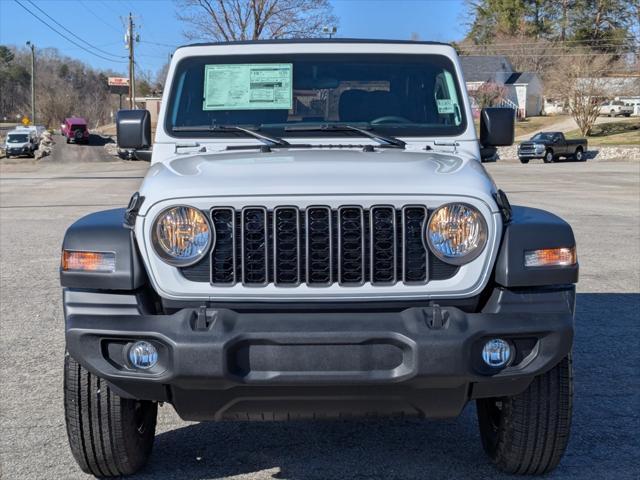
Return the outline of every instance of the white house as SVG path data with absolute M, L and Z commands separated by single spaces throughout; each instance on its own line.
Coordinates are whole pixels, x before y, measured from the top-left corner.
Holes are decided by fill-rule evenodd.
M 461 56 L 460 59 L 467 89 L 471 93 L 485 83 L 493 83 L 504 86 L 507 90 L 507 102 L 517 109 L 519 117 L 536 116 L 541 114 L 544 106 L 543 87 L 540 77 L 535 72 L 516 72 L 508 58 L 500 55 L 487 55 L 485 56 Z

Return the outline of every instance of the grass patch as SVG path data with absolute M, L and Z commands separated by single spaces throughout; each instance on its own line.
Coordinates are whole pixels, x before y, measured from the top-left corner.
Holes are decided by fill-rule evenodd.
M 634 119 L 625 121 L 617 121 L 602 123 L 593 126 L 591 133 L 587 138 L 590 145 L 640 145 L 640 120 Z M 581 132 L 577 129 L 565 133 L 566 138 L 571 139 L 582 138 Z

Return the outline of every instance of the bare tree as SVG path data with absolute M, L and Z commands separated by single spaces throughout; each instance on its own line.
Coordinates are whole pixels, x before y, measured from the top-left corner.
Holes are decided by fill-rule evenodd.
M 488 82 L 481 85 L 476 89 L 469 91 L 469 95 L 473 97 L 478 105 L 479 108 L 483 108 L 496 106 L 507 96 L 507 89 L 502 85 Z
M 588 54 L 586 50 L 573 50 L 577 53 L 570 56 L 564 57 L 559 60 L 562 73 L 547 82 L 545 90 L 547 96 L 560 99 L 564 104 L 575 121 L 583 136 L 589 136 L 592 128 L 600 112 L 600 106 L 602 102 L 609 95 L 607 85 L 610 79 L 605 76 L 610 70 L 614 61 L 613 56 Z
M 507 57 L 517 72 L 536 72 L 545 80 L 550 76 L 558 73 L 554 69 L 559 55 L 567 52 L 568 48 L 563 47 L 562 43 L 543 39 L 538 39 L 524 35 L 514 36 L 496 35 L 492 43 L 479 45 L 468 39 L 458 43 L 458 49 L 461 55 L 503 55 Z
M 179 0 L 178 18 L 188 26 L 185 36 L 189 39 L 196 40 L 232 41 L 264 39 L 299 38 L 318 36 L 325 25 L 336 25 L 336 18 L 332 13 L 332 7 L 328 0 Z
M 96 70 L 81 62 L 61 55 L 54 49 L 38 49 L 37 54 L 37 71 L 36 82 L 37 112 L 36 116 L 39 123 L 52 127 L 59 126 L 65 117 L 76 115 L 86 117 L 92 128 L 111 121 L 111 114 L 117 107 L 116 97 L 110 94 L 107 85 L 107 76 L 117 75 L 113 72 Z M 6 117 L 12 120 L 29 113 L 30 105 L 30 52 L 25 48 L 6 47 L 0 49 L 0 118 Z

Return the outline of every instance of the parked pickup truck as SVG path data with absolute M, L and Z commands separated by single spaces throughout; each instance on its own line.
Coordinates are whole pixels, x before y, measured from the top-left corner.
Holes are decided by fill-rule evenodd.
M 120 111 L 116 117 L 119 148 L 150 156 L 151 167 L 127 207 L 91 213 L 69 227 L 63 239 L 61 269 L 66 337 L 64 402 L 69 443 L 82 470 L 100 477 L 134 474 L 148 460 L 154 440 L 158 405 L 170 404 L 184 420 L 271 420 L 337 418 L 360 415 L 454 417 L 475 400 L 483 448 L 501 471 L 543 475 L 556 467 L 568 443 L 572 408 L 572 352 L 575 287 L 579 273 L 572 227 L 550 212 L 511 204 L 480 163 L 484 152 L 513 143 L 514 123 L 512 109 L 482 109 L 478 139 L 458 57 L 452 46 L 428 42 L 317 40 L 202 44 L 178 48 L 172 57 L 153 143 L 149 111 Z M 427 440 L 418 458 L 429 462 Z
M 528 141 L 522 141 L 518 147 L 518 156 L 521 162 L 525 164 L 531 159 L 543 159 L 545 163 L 550 163 L 562 157 L 578 161 L 582 161 L 586 160 L 587 143 L 586 139 L 567 140 L 562 132 L 540 132 L 535 135 Z

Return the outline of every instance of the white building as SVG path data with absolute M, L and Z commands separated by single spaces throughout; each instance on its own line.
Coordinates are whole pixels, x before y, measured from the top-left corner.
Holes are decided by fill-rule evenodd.
M 522 118 L 530 116 L 539 116 L 543 111 L 544 106 L 543 87 L 540 77 L 535 72 L 516 72 L 507 57 L 499 55 L 488 55 L 484 56 L 461 56 L 460 59 L 467 88 L 470 94 L 485 83 L 493 83 L 503 86 L 507 89 L 507 101 L 512 104 L 518 111 L 518 116 Z

